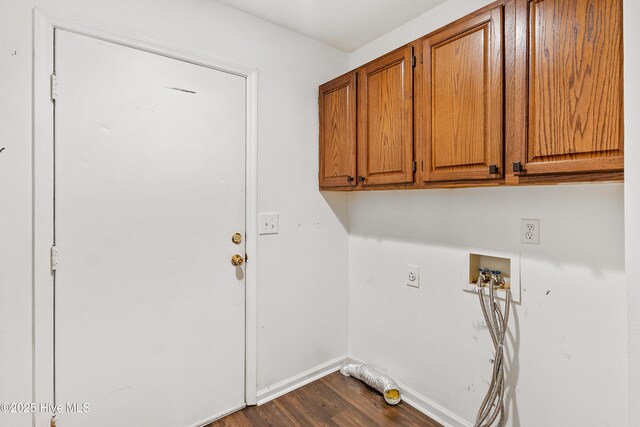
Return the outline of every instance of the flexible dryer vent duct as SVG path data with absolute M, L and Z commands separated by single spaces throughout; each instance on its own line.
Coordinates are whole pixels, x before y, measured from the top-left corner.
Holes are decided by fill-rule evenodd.
M 351 376 L 362 381 L 382 394 L 385 400 L 388 404 L 395 405 L 399 403 L 401 398 L 397 383 L 390 377 L 376 370 L 361 362 L 353 360 L 347 360 L 342 365 L 340 369 L 341 374 L 347 376 Z

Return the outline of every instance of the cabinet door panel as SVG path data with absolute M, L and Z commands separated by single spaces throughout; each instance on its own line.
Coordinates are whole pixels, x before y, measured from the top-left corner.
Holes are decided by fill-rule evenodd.
M 358 130 L 359 174 L 364 180 L 363 185 L 373 185 L 413 182 L 413 138 L 412 125 L 413 121 L 412 92 L 412 58 L 411 47 L 406 47 L 383 57 L 361 68 L 358 73 Z
M 519 28 L 526 28 L 528 41 L 528 83 L 524 99 L 528 101 L 527 128 L 523 133 L 525 144 L 521 151 L 522 163 L 527 174 L 623 170 L 622 47 L 622 0 L 595 1 L 591 0 L 529 0 L 521 3 L 522 12 Z
M 319 182 L 321 187 L 335 187 L 354 186 L 356 182 L 356 81 L 355 73 L 349 73 L 323 85 L 319 88 L 320 140 Z
M 502 154 L 503 150 L 502 117 L 503 106 L 502 91 L 503 78 L 502 61 L 502 7 L 497 7 L 489 11 L 471 16 L 424 39 L 422 43 L 423 59 L 422 74 L 423 82 L 421 86 L 423 111 L 419 118 L 422 129 L 422 141 L 424 181 L 495 179 L 502 177 Z M 490 165 L 496 165 L 497 171 L 490 171 Z

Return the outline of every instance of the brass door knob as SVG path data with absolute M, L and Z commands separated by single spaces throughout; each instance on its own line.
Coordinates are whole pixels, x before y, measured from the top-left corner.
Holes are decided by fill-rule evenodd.
M 232 242 L 236 244 L 240 244 L 242 241 L 242 235 L 239 233 L 234 233 L 232 237 Z
M 242 266 L 244 263 L 244 259 L 241 255 L 237 254 L 234 254 L 231 258 L 231 262 L 233 266 Z

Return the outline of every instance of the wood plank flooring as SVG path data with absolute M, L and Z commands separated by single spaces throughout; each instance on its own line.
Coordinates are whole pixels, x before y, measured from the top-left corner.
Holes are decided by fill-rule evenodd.
M 210 424 L 205 427 L 257 427 L 272 426 L 276 427 L 295 426 L 332 426 L 364 427 L 375 426 L 406 426 L 441 427 L 441 425 L 404 402 L 394 406 L 386 404 L 380 394 L 359 381 L 336 372 L 260 406 L 248 407 Z

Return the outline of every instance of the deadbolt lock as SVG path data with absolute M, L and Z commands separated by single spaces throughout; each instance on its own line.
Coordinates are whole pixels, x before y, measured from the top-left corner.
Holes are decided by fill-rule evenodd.
M 241 234 L 236 232 L 236 233 L 233 234 L 232 238 L 232 242 L 236 244 L 240 244 L 242 241 L 242 236 Z
M 237 254 L 234 254 L 231 258 L 231 262 L 233 266 L 242 266 L 244 263 L 244 259 L 241 255 Z

